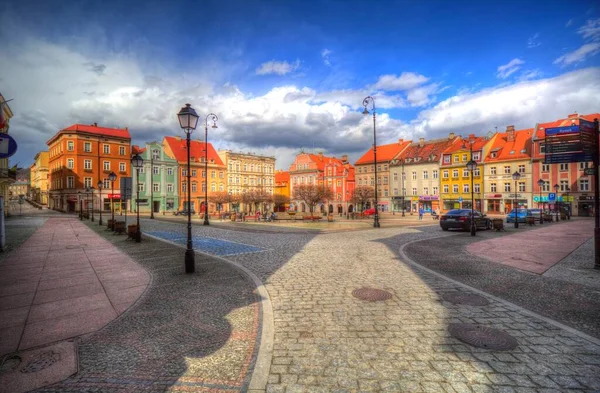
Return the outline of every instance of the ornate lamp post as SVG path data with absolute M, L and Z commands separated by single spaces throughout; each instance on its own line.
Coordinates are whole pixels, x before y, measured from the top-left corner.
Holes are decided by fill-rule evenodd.
M 131 163 L 132 167 L 136 169 L 137 190 L 136 195 L 136 202 L 137 220 L 137 224 L 135 240 L 137 243 L 141 243 L 141 230 L 139 218 L 139 173 L 140 169 L 143 165 L 143 159 L 138 153 L 131 158 Z
M 94 192 L 95 188 L 94 187 L 90 187 L 91 193 L 91 204 L 92 202 L 91 211 L 91 221 L 93 222 L 95 221 L 94 216 Z
M 556 197 L 556 210 L 555 208 L 556 216 L 556 222 L 560 221 L 559 220 L 559 206 L 558 198 L 557 194 L 560 187 L 557 183 L 553 187 L 555 191 Z
M 402 186 L 402 217 L 405 217 L 405 190 L 404 183 L 405 179 L 404 164 L 404 159 L 402 162 L 402 170 L 401 174 Z
M 103 181 L 98 181 L 97 186 L 98 186 L 99 194 L 99 216 L 100 214 L 99 221 L 99 225 L 101 226 L 103 225 L 102 216 L 103 203 L 102 196 Z
M 89 202 L 89 196 L 91 192 L 91 186 L 90 188 L 89 186 L 85 188 L 86 198 L 86 210 L 88 217 L 88 219 L 90 219 Z
M 111 206 L 111 213 L 112 225 L 111 229 L 113 229 L 113 231 L 115 226 L 114 223 L 114 201 L 113 203 L 114 195 L 114 183 L 117 177 L 117 176 L 114 172 L 110 172 L 108 178 L 111 183 L 112 188 L 112 192 L 110 200 Z
M 474 186 L 473 188 L 474 182 L 474 171 L 477 167 L 477 163 L 471 158 L 471 159 L 466 165 L 468 170 L 470 171 L 471 176 L 471 229 L 470 227 L 471 232 L 471 236 L 476 236 L 476 229 L 474 213 Z
M 512 178 L 515 182 L 514 205 L 513 209 L 515 212 L 515 219 L 514 228 L 519 228 L 518 221 L 518 216 L 517 195 L 517 181 L 521 178 L 521 174 L 519 172 L 515 172 L 512 174 Z
M 565 189 L 565 191 L 567 199 L 567 208 L 566 215 L 568 220 L 570 220 L 571 203 L 570 202 L 569 195 L 570 191 L 571 191 L 569 186 L 568 185 Z
M 378 211 L 378 189 L 377 166 L 377 158 L 376 151 L 377 153 L 376 134 L 376 114 L 375 99 L 371 96 L 367 96 L 363 101 L 364 110 L 363 112 L 364 116 L 369 114 L 368 106 L 370 102 L 372 106 L 373 120 L 373 136 L 374 144 L 373 142 L 374 165 L 375 187 L 374 200 L 375 204 L 374 221 L 374 228 L 379 228 L 380 227 Z
M 190 204 L 191 198 L 191 181 L 190 158 L 190 136 L 194 129 L 196 128 L 199 116 L 197 115 L 195 110 L 192 108 L 190 104 L 186 104 L 179 112 L 177 116 L 181 127 L 186 134 L 187 152 L 187 205 L 188 203 L 187 212 L 188 217 L 187 234 L 187 246 L 185 254 L 185 273 L 194 273 L 195 269 L 195 263 L 194 252 L 192 248 L 191 223 L 191 208 Z
M 154 219 L 154 214 L 153 193 L 153 186 L 154 182 L 153 181 L 154 171 L 153 160 L 158 157 L 156 153 L 152 148 L 150 156 L 151 162 L 151 182 L 150 186 L 151 200 L 151 212 L 150 219 Z M 140 158 L 143 163 L 143 160 L 140 156 Z M 132 165 L 133 163 L 133 157 L 132 159 Z M 139 183 L 139 178 L 138 181 Z M 139 205 L 138 208 L 139 210 Z
M 208 171 L 208 142 L 207 138 L 208 128 L 208 119 L 210 118 L 213 123 L 214 124 L 210 127 L 214 129 L 218 128 L 216 124 L 218 118 L 215 114 L 211 113 L 206 116 L 205 121 L 205 182 L 205 188 L 204 192 L 205 196 L 204 207 L 204 220 L 203 225 L 209 225 L 208 210 L 208 178 L 209 180 Z
M 539 197 L 540 203 L 538 203 L 538 207 L 539 209 L 539 205 L 542 201 L 542 189 L 545 183 L 542 179 L 539 179 L 537 183 L 539 187 Z M 540 210 L 540 225 L 544 224 L 543 223 L 543 204 L 542 202 L 542 207 Z
M 79 217 L 82 222 L 83 219 L 82 202 L 82 195 L 81 191 L 78 191 L 79 210 Z

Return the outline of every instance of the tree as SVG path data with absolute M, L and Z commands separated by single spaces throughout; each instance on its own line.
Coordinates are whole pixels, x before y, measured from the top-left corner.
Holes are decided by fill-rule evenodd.
M 289 204 L 291 202 L 290 197 L 280 194 L 273 194 L 274 211 L 276 207 L 278 211 L 283 211 L 285 210 L 285 206 Z
M 358 204 L 362 207 L 360 211 L 364 210 L 366 203 L 370 200 L 374 198 L 374 188 L 367 186 L 357 186 L 354 191 L 351 200 L 354 204 Z
M 221 208 L 224 203 L 229 203 L 230 196 L 227 192 L 223 192 L 219 191 L 220 192 L 215 192 L 208 196 L 208 200 L 213 203 L 217 204 L 217 211 L 220 212 Z
M 293 191 L 293 199 L 303 201 L 307 205 L 312 216 L 314 216 L 314 207 L 319 203 L 324 203 L 327 199 L 331 199 L 333 195 L 332 191 L 328 188 L 325 188 L 321 186 L 310 184 L 302 184 L 295 187 Z

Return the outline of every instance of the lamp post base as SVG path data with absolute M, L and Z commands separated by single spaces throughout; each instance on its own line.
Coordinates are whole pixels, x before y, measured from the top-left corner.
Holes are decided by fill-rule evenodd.
M 190 274 L 195 272 L 195 258 L 194 251 L 191 249 L 186 249 L 185 256 L 185 273 Z
M 476 236 L 476 227 L 473 225 L 471 225 L 471 230 L 470 232 L 471 236 Z
M 135 240 L 136 243 L 140 243 L 142 239 L 141 236 L 141 230 L 138 224 L 138 227 L 136 231 L 136 235 Z
M 206 214 L 204 220 L 203 225 L 210 225 L 207 215 L 206 217 Z
M 374 220 L 374 228 L 379 228 L 380 226 L 379 220 L 379 216 L 376 214 L 375 213 Z
M 516 229 L 520 228 L 519 227 L 518 219 L 516 218 L 515 217 L 515 221 L 514 228 Z

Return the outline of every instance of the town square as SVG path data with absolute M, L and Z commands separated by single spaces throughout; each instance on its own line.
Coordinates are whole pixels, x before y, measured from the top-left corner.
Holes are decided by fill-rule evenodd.
M 181 5 L 159 2 L 130 6 L 115 2 L 97 3 L 8 2 L 0 6 L 0 36 L 8 38 L 0 69 L 0 392 L 600 392 L 600 220 L 599 201 L 600 129 L 600 16 L 594 2 L 477 4 L 457 3 L 458 14 L 443 2 L 376 2 L 377 17 L 364 15 L 356 1 L 226 1 Z M 362 35 L 351 28 L 365 19 L 377 25 L 381 39 L 350 49 Z M 495 31 L 480 32 L 485 23 L 470 15 L 513 16 L 515 20 Z M 214 18 L 184 30 L 186 16 L 202 10 Z M 428 13 L 444 21 L 424 32 L 417 19 Z M 487 49 L 467 38 L 479 36 L 498 45 Z M 419 16 L 401 23 L 391 16 L 403 11 Z M 469 19 L 474 24 L 461 33 L 456 28 Z M 429 46 L 440 59 L 420 55 Z M 529 25 L 533 15 L 539 15 L 538 27 Z

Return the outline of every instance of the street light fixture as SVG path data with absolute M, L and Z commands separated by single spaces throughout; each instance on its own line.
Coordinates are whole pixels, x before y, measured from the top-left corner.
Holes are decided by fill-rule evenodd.
M 477 163 L 472 159 L 466 164 L 468 170 L 470 171 L 471 177 L 471 229 L 470 227 L 471 232 L 471 236 L 476 236 L 476 229 L 474 215 L 474 190 L 473 186 L 474 182 L 474 171 L 477 167 Z
M 539 201 L 542 202 L 542 193 L 542 189 L 545 183 L 542 179 L 539 179 L 537 183 L 539 187 Z M 542 203 L 542 207 L 540 210 L 540 225 L 544 224 L 543 223 L 543 208 L 544 204 Z M 539 202 L 538 204 L 538 209 L 539 207 Z
M 203 225 L 209 225 L 208 210 L 208 178 L 209 180 L 208 171 L 208 142 L 207 138 L 208 128 L 208 123 L 209 117 L 214 124 L 210 127 L 214 129 L 218 128 L 216 124 L 218 118 L 214 113 L 209 113 L 205 119 L 205 191 L 204 216 L 204 220 Z
M 190 158 L 190 135 L 196 128 L 199 116 L 197 114 L 190 104 L 185 104 L 185 107 L 181 108 L 177 116 L 181 127 L 186 134 L 187 152 L 187 213 L 188 217 L 187 234 L 187 246 L 185 254 L 185 273 L 194 273 L 195 269 L 195 263 L 194 252 L 192 248 L 191 225 L 191 208 L 190 204 L 191 198 L 191 181 Z
M 373 148 L 374 160 L 375 192 L 375 197 L 374 228 L 380 228 L 378 209 L 378 189 L 377 166 L 377 158 L 376 151 L 377 153 L 376 134 L 376 114 L 375 99 L 371 96 L 367 96 L 363 101 L 364 111 L 362 112 L 365 116 L 369 114 L 368 106 L 370 102 L 372 106 L 373 120 L 373 141 L 374 139 Z
M 515 212 L 515 219 L 514 228 L 519 228 L 518 221 L 518 216 L 517 195 L 517 181 L 521 178 L 521 174 L 517 171 L 512 174 L 512 178 L 515 182 L 514 204 L 513 209 Z
M 100 214 L 99 221 L 99 225 L 101 226 L 103 225 L 102 216 L 103 203 L 102 198 L 102 193 L 103 183 L 102 181 L 98 181 L 97 186 L 98 186 L 99 194 L 99 216 Z
M 111 183 L 112 188 L 112 192 L 110 200 L 111 206 L 111 220 L 112 218 L 110 230 L 111 229 L 115 230 L 114 229 L 115 227 L 114 212 L 114 183 L 117 177 L 117 176 L 114 172 L 110 172 L 108 176 L 108 178 Z
M 558 200 L 558 196 L 557 196 L 556 197 L 556 208 L 555 210 L 556 214 L 556 222 L 560 221 L 559 220 L 559 205 L 560 207 Z M 559 188 L 561 187 L 557 184 L 556 183 L 553 187 L 555 191 L 555 194 L 557 195 Z
M 137 189 L 136 198 L 137 223 L 135 240 L 137 243 L 141 243 L 141 230 L 139 218 L 139 176 L 140 170 L 143 165 L 143 159 L 138 153 L 131 158 L 131 164 L 136 170 Z

